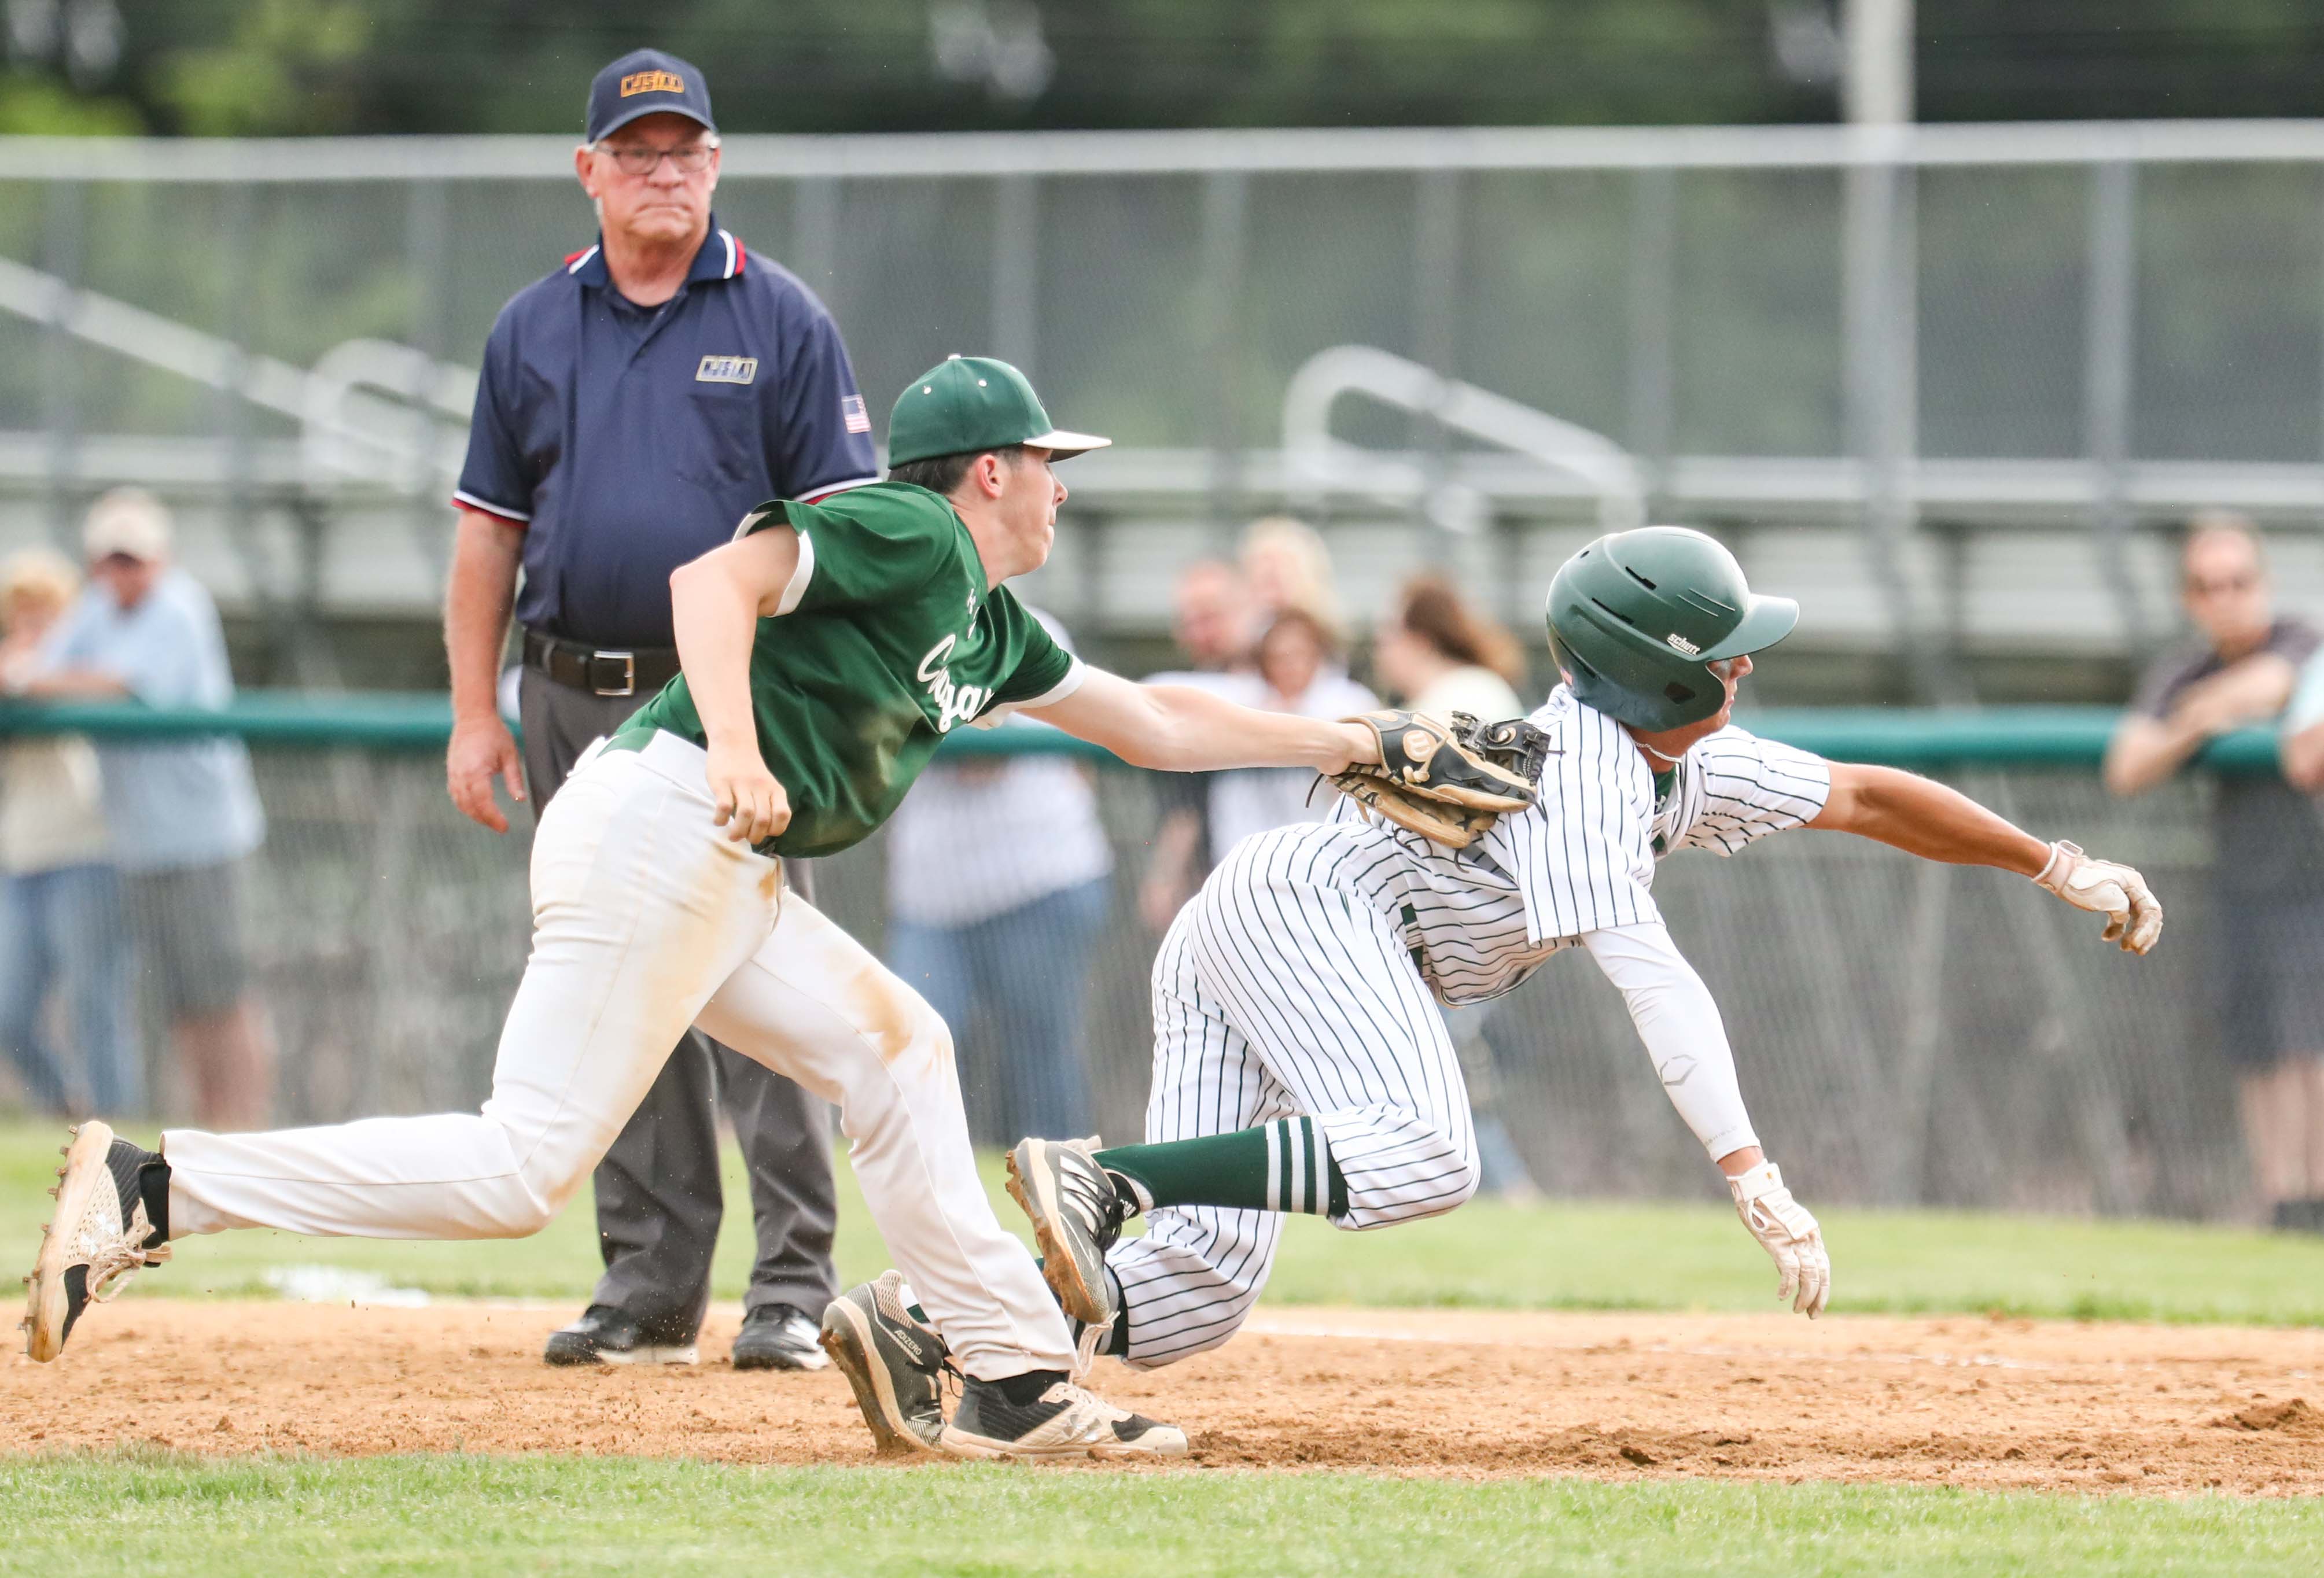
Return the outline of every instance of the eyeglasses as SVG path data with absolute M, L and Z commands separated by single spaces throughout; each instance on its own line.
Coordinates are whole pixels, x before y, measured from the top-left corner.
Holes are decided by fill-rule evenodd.
M 596 144 L 595 150 L 610 157 L 622 174 L 632 178 L 650 177 L 667 158 L 682 175 L 698 175 L 707 169 L 717 146 L 713 143 L 696 142 L 669 149 L 657 149 L 641 143 Z
M 2245 573 L 2217 579 L 2188 578 L 2185 583 L 2185 590 L 2190 596 L 2203 597 L 2229 595 L 2251 590 L 2258 585 L 2259 578 L 2255 574 Z

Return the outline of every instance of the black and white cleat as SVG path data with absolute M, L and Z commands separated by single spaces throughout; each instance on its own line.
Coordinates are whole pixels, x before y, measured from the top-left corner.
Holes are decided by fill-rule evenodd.
M 167 1240 L 167 1167 L 161 1157 L 116 1138 L 107 1125 L 91 1121 L 74 1129 L 51 1195 L 57 1199 L 34 1269 L 25 1279 L 29 1305 L 23 1321 L 29 1358 L 44 1362 L 54 1360 L 88 1305 L 111 1298 L 136 1270 L 159 1264 L 171 1253 Z

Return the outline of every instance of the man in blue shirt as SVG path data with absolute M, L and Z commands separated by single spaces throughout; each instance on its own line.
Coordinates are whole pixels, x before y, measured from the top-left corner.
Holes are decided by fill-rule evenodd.
M 263 819 L 246 750 L 239 740 L 219 736 L 155 742 L 106 741 L 98 751 L 102 801 L 113 860 L 120 871 L 141 973 L 160 1000 L 198 1112 L 225 1128 L 262 1128 L 272 1103 L 272 1047 L 265 1018 L 249 987 L 241 900 L 244 863 L 263 839 Z M 155 707 L 222 709 L 235 697 L 227 654 L 216 604 L 201 584 L 171 562 L 172 531 L 164 506 L 140 489 L 122 488 L 106 494 L 91 508 L 83 533 L 92 581 L 44 651 L 49 668 L 22 687 L 22 694 L 48 698 L 126 697 Z
M 710 206 L 719 170 L 718 141 L 703 73 L 675 56 L 639 50 L 604 67 L 593 84 L 576 174 L 601 219 L 599 238 L 507 303 L 488 338 L 456 505 L 460 514 L 445 618 L 456 728 L 447 757 L 451 798 L 479 824 L 503 832 L 493 781 L 540 809 L 595 738 L 610 733 L 678 672 L 669 583 L 670 571 L 727 540 L 746 512 L 770 497 L 812 500 L 878 477 L 870 423 L 836 326 L 803 283 L 716 224 Z M 595 1175 L 604 1274 L 584 1316 L 549 1339 L 549 1362 L 693 1361 L 722 1207 L 714 1103 L 723 1098 L 749 1164 L 759 1250 L 734 1361 L 739 1367 L 813 1368 L 824 1362 L 814 1318 L 835 1294 L 829 1121 L 822 1103 L 757 1063 L 688 1036 Z M 495 706 L 495 678 L 512 614 L 523 629 L 522 757 Z

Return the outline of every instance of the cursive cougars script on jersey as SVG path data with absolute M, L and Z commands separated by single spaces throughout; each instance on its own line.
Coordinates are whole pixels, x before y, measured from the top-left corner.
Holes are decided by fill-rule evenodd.
M 945 663 L 959 637 L 948 633 L 923 657 L 916 671 L 918 678 L 929 686 L 930 697 L 937 707 L 936 726 L 941 734 L 948 734 L 954 724 L 974 719 L 992 698 L 991 688 L 969 685 L 955 685 Z

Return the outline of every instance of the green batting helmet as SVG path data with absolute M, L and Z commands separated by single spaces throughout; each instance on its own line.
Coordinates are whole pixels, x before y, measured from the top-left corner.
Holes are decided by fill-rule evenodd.
M 1601 537 L 1564 563 L 1551 583 L 1545 613 L 1552 651 L 1577 698 L 1635 728 L 1652 733 L 1678 728 L 1714 715 L 1724 701 L 1724 687 L 1709 665 L 1771 646 L 1793 631 L 1798 606 L 1792 599 L 1752 595 L 1735 557 L 1712 537 L 1682 527 L 1651 526 Z

